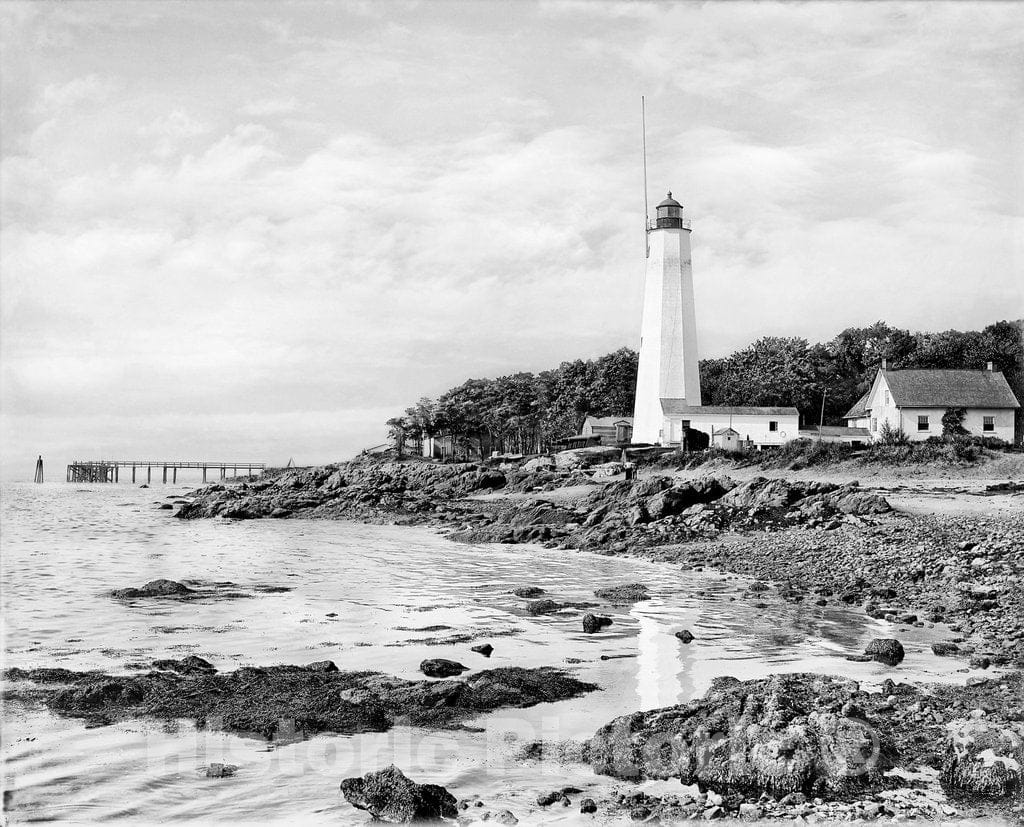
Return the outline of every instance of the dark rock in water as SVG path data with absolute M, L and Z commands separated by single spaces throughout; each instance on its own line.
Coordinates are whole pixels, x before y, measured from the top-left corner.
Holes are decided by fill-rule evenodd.
M 634 583 L 599 589 L 594 592 L 596 597 L 615 603 L 627 603 L 650 599 L 649 590 L 644 584 Z
M 582 623 L 584 632 L 590 634 L 599 631 L 600 629 L 613 623 L 612 618 L 605 616 L 599 616 L 591 613 L 584 614 Z
M 238 768 L 236 765 L 219 763 L 211 763 L 206 771 L 206 777 L 215 778 L 230 777 L 234 775 Z
M 864 654 L 854 654 L 845 656 L 845 660 L 853 662 L 870 662 L 874 659 L 872 655 Z
M 490 643 L 485 643 L 471 647 L 471 650 L 489 658 L 495 648 Z
M 1024 797 L 1024 722 L 993 722 L 982 719 L 957 721 L 950 725 L 942 771 L 942 780 L 957 790 L 990 797 L 1001 797 L 1013 794 Z
M 539 794 L 536 800 L 538 805 L 542 807 L 547 807 L 559 801 L 564 806 L 569 806 L 571 801 L 563 790 L 555 790 L 545 793 Z
M 518 597 L 530 599 L 538 597 L 546 592 L 545 590 L 539 587 L 533 586 L 527 586 L 514 589 L 511 593 Z
M 675 633 L 675 637 L 676 637 L 684 643 L 689 643 L 693 641 L 694 637 L 689 630 L 684 629 L 679 631 Z
M 563 608 L 562 604 L 550 599 L 542 599 L 531 602 L 527 607 L 528 612 L 532 615 L 543 615 L 555 612 Z
M 173 505 L 169 503 L 163 503 L 158 506 L 159 511 L 160 510 L 171 510 L 173 509 Z
M 150 485 L 146 484 L 142 484 L 138 487 L 141 489 L 148 489 Z
M 358 777 L 344 779 L 340 786 L 345 799 L 356 808 L 368 811 L 378 820 L 393 823 L 406 823 L 457 817 L 457 803 L 455 797 L 440 785 L 419 784 L 409 779 L 396 766 L 392 765 L 383 770 Z
M 873 639 L 867 646 L 864 654 L 870 656 L 875 660 L 891 666 L 895 666 L 903 660 L 905 656 L 904 648 L 898 640 L 894 639 Z
M 580 681 L 561 670 L 551 668 L 529 669 L 510 667 L 481 671 L 464 680 L 405 680 L 375 672 L 312 671 L 304 666 L 243 667 L 228 673 L 151 671 L 145 674 L 115 675 L 59 669 L 5 670 L 3 678 L 20 684 L 6 690 L 6 697 L 39 700 L 55 713 L 107 723 L 115 720 L 149 718 L 167 720 L 186 719 L 228 731 L 273 736 L 284 722 L 303 733 L 332 732 L 347 734 L 388 731 L 398 717 L 416 727 L 451 728 L 468 718 L 501 708 L 523 707 L 569 699 L 597 689 L 595 685 Z M 21 681 L 34 682 L 38 686 L 23 686 Z
M 192 589 L 179 582 L 165 579 L 158 579 L 146 583 L 140 588 L 125 588 L 112 591 L 111 596 L 118 598 L 181 596 L 194 593 Z
M 444 678 L 461 675 L 461 673 L 468 670 L 469 668 L 457 662 L 446 659 L 437 658 L 422 661 L 420 665 L 420 671 L 429 677 L 438 678 Z
M 190 655 L 180 660 L 168 659 L 154 660 L 152 666 L 156 669 L 176 672 L 181 674 L 208 673 L 217 672 L 216 668 L 208 661 L 198 656 Z
M 269 584 L 258 584 L 254 586 L 254 591 L 268 594 L 285 593 L 292 591 L 293 587 Z
M 306 665 L 306 669 L 313 672 L 331 673 L 335 673 L 339 671 L 333 661 L 327 660 L 315 662 Z
M 948 642 L 936 642 L 931 645 L 931 649 L 934 654 L 938 656 L 951 656 L 957 654 L 960 650 L 956 643 Z
M 890 731 L 879 723 L 848 718 L 838 712 L 850 698 L 858 702 L 867 693 L 860 693 L 856 682 L 799 672 L 742 682 L 732 678 L 716 678 L 704 698 L 685 704 L 623 716 L 602 727 L 589 742 L 590 759 L 595 772 L 629 780 L 679 778 L 685 785 L 694 783 L 741 792 L 782 794 L 790 792 L 845 794 L 882 781 L 883 773 L 894 766 L 895 748 Z
M 580 812 L 584 814 L 591 814 L 597 812 L 597 806 L 594 800 L 590 798 L 585 798 L 580 803 Z

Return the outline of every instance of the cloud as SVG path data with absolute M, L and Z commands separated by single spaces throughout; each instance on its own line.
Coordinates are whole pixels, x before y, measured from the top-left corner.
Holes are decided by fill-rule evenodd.
M 413 401 L 470 377 L 539 369 L 637 342 L 642 260 L 638 94 L 648 94 L 650 195 L 672 188 L 691 214 L 701 353 L 719 356 L 766 333 L 819 338 L 879 318 L 916 329 L 981 326 L 1022 306 L 1019 120 L 1011 117 L 1022 82 L 1012 60 L 1024 26 L 1012 8 L 737 4 L 509 6 L 496 18 L 491 7 L 410 5 L 391 17 L 300 5 L 242 18 L 220 6 L 140 4 L 118 24 L 99 3 L 23 11 L 18 24 L 36 56 L 5 54 L 8 107 L 0 186 L 0 342 L 4 456 L 53 451 L 258 449 L 262 433 L 278 452 L 334 460 L 384 436 L 383 421 Z

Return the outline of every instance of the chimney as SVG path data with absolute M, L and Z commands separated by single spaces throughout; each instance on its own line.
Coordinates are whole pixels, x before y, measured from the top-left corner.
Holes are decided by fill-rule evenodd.
M 882 370 L 887 370 L 887 360 L 886 358 L 882 358 L 880 366 L 881 371 Z
M 986 366 L 986 370 L 990 372 L 994 371 L 994 365 L 992 361 L 988 361 Z

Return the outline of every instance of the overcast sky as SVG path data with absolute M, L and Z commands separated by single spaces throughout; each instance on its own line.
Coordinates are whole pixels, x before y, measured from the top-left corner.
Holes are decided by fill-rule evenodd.
M 647 95 L 650 198 L 655 204 L 669 187 L 690 213 L 701 356 L 721 356 L 765 334 L 828 338 L 845 327 L 884 320 L 911 329 L 975 328 L 1024 314 L 1024 128 L 1024 4 L 810 4 L 422 3 L 2 3 L 2 453 L 5 477 L 30 477 L 37 452 L 46 455 L 51 480 L 71 457 L 153 456 L 310 463 L 340 459 L 384 439 L 384 419 L 467 378 L 538 369 L 637 343 L 644 259 L 639 96 Z

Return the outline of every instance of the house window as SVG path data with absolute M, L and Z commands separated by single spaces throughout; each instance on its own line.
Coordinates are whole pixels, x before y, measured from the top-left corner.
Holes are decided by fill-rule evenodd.
M 929 417 L 926 415 L 919 415 L 918 420 L 917 431 L 929 431 Z
M 891 399 L 889 390 L 884 390 L 884 404 L 887 406 L 891 404 Z
M 872 417 L 871 420 L 871 431 L 873 432 L 877 431 L 878 427 L 877 422 L 877 418 Z
M 983 432 L 993 432 L 995 429 L 995 416 L 983 416 Z
M 691 421 L 689 420 L 684 420 L 686 419 L 680 421 L 681 428 L 685 429 L 690 427 L 691 425 Z
M 778 432 L 778 421 L 769 421 L 769 432 Z

